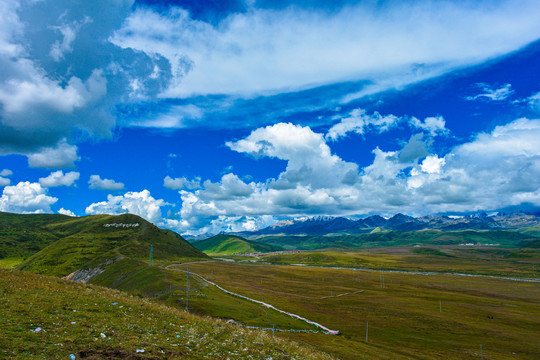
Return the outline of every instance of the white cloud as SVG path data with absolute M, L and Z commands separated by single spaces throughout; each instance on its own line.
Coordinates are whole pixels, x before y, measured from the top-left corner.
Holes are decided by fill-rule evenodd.
M 67 186 L 71 186 L 78 180 L 80 176 L 80 172 L 69 172 L 65 174 L 60 169 L 59 171 L 53 172 L 48 176 L 44 178 L 39 178 L 39 182 L 42 186 L 47 188 L 52 187 Z
M 62 208 L 57 212 L 60 214 L 61 214 L 74 217 L 76 216 L 72 211 L 67 209 Z
M 449 130 L 445 126 L 445 119 L 441 116 L 434 117 L 429 117 L 425 118 L 423 122 L 415 117 L 412 117 L 409 124 L 413 127 L 423 130 L 427 132 L 432 136 L 448 134 Z
M 234 142 L 226 142 L 228 147 L 235 151 L 257 157 L 263 156 L 276 158 L 287 161 L 286 171 L 280 174 L 279 178 L 271 183 L 271 187 L 280 188 L 293 188 L 299 185 L 308 185 L 313 188 L 332 186 L 337 183 L 353 183 L 357 180 L 358 168 L 356 164 L 345 162 L 337 156 L 333 155 L 322 134 L 314 133 L 310 128 L 288 123 L 279 123 L 272 126 L 257 129 L 244 139 Z
M 11 176 L 13 173 L 14 172 L 8 169 L 2 169 L 4 170 L 0 171 L 0 176 L 5 177 Z
M 124 188 L 124 184 L 119 182 L 117 182 L 111 179 L 103 179 L 98 175 L 91 175 L 89 181 L 88 181 L 90 190 L 91 189 L 98 190 L 121 190 Z
M 31 183 L 27 181 L 25 182 L 20 182 L 14 186 L 6 186 L 0 198 L 0 211 L 18 213 L 51 213 L 51 205 L 57 202 L 58 199 L 47 195 L 47 190 L 38 183 Z
M 477 100 L 482 98 L 487 100 L 496 101 L 501 101 L 505 100 L 515 92 L 511 88 L 511 84 L 505 84 L 498 88 L 496 88 L 488 84 L 480 83 L 476 85 L 484 92 L 473 96 L 466 97 L 467 100 L 472 101 Z
M 85 210 L 85 214 L 121 214 L 127 212 L 138 215 L 155 224 L 162 224 L 161 206 L 169 205 L 163 199 L 154 199 L 148 190 L 144 190 L 140 192 L 128 192 L 123 195 L 119 196 L 108 195 L 107 201 L 95 203 L 88 206 Z
M 342 137 L 345 137 L 350 131 L 359 134 L 364 134 L 367 128 L 371 128 L 380 133 L 388 131 L 391 128 L 397 126 L 402 119 L 393 115 L 387 115 L 383 116 L 376 112 L 369 116 L 364 109 L 356 109 L 351 112 L 349 117 L 343 119 L 337 124 L 331 127 L 325 137 L 328 140 L 335 141 Z
M 168 13 L 159 14 L 148 9 L 138 8 L 128 19 L 111 40 L 118 46 L 140 50 L 150 55 L 161 54 L 170 61 L 174 78 L 170 88 L 162 95 L 169 97 L 187 97 L 199 94 L 249 94 L 288 89 L 297 89 L 355 79 L 375 81 L 376 86 L 391 87 L 408 83 L 466 65 L 474 64 L 515 50 L 537 39 L 540 32 L 540 26 L 535 15 L 540 11 L 540 6 L 537 1 L 530 0 L 522 2 L 517 7 L 513 1 L 505 0 L 492 7 L 484 2 L 446 2 L 424 1 L 409 3 L 390 3 L 381 8 L 368 2 L 348 6 L 337 12 L 315 12 L 293 7 L 277 10 L 252 9 L 244 13 L 235 13 L 215 25 L 192 19 L 187 11 L 172 7 Z
M 164 178 L 163 186 L 170 189 L 176 190 L 183 189 L 187 189 L 191 190 L 201 188 L 200 181 L 201 179 L 197 177 L 191 181 L 184 177 L 178 178 L 171 178 L 169 175 Z
M 0 187 L 7 186 L 5 185 L 10 185 L 11 181 L 9 178 L 6 178 L 14 173 L 11 170 L 7 169 L 2 169 L 4 170 L 0 171 Z
M 540 92 L 539 92 L 535 94 L 534 94 L 528 98 L 527 97 L 527 102 L 531 108 L 539 112 L 540 112 Z
M 440 173 L 442 167 L 446 162 L 444 158 L 440 158 L 436 155 L 432 155 L 434 156 L 429 156 L 425 158 L 420 167 L 424 172 L 431 174 L 436 173 Z
M 29 154 L 27 155 L 28 159 L 28 166 L 36 168 L 70 168 L 75 166 L 73 162 L 80 160 L 80 158 L 77 154 L 77 146 L 69 145 L 65 139 L 63 139 L 54 147 L 48 147 L 40 149 L 38 152 Z
M 131 126 L 140 127 L 167 128 L 183 128 L 187 127 L 195 121 L 201 120 L 203 118 L 204 112 L 200 107 L 190 104 L 191 105 L 173 106 L 165 113 L 160 114 L 156 119 L 146 119 L 137 122 L 131 123 Z

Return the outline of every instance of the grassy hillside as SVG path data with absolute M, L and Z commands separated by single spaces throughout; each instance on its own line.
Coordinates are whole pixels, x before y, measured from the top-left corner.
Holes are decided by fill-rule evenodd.
M 198 317 L 180 310 L 155 302 L 130 296 L 122 292 L 97 286 L 74 283 L 56 278 L 15 271 L 0 270 L 0 322 L 2 326 L 2 335 L 0 339 L 0 358 L 21 359 L 68 359 L 72 353 L 77 359 L 178 359 L 182 358 L 199 359 L 217 359 L 221 358 L 240 359 L 330 359 L 321 353 L 285 340 L 273 337 L 267 333 L 252 331 L 227 324 L 221 321 Z
M 278 246 L 261 243 L 244 239 L 244 238 L 232 235 L 220 234 L 207 239 L 198 241 L 193 243 L 193 246 L 207 254 L 218 255 L 227 255 L 240 253 L 261 252 L 269 252 L 282 250 L 282 248 Z
M 68 221 L 74 218 L 64 215 L 42 214 L 13 214 L 0 212 L 0 259 L 7 258 L 25 258 L 37 252 L 65 235 L 51 229 L 50 226 L 59 223 Z
M 65 276 L 79 269 L 93 268 L 105 263 L 125 258 L 147 261 L 151 243 L 153 247 L 153 257 L 156 262 L 181 258 L 206 258 L 205 254 L 194 248 L 180 236 L 172 231 L 160 229 L 140 217 L 130 214 L 117 215 L 119 216 L 106 215 L 90 216 L 79 218 L 68 218 L 68 221 L 51 223 L 42 228 L 58 237 L 63 236 L 54 242 L 33 255 L 25 262 L 19 266 L 19 269 L 41 274 L 60 276 Z

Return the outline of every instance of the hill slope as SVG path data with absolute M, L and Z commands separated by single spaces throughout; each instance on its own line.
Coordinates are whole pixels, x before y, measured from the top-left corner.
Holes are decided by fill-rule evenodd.
M 179 235 L 169 230 L 162 230 L 138 216 L 130 214 L 116 215 L 100 215 L 77 218 L 69 217 L 63 221 L 52 221 L 48 224 L 41 226 L 40 230 L 43 234 L 48 233 L 50 238 L 57 237 L 58 239 L 31 256 L 27 261 L 20 265 L 19 269 L 37 273 L 58 276 L 65 276 L 77 270 L 107 266 L 116 261 L 124 258 L 147 261 L 151 243 L 153 247 L 153 256 L 155 261 L 182 258 L 206 258 L 207 256 L 193 247 Z M 19 232 L 25 227 L 19 226 Z
M 2 335 L 0 339 L 0 358 L 25 359 L 69 359 L 72 353 L 76 358 L 99 359 L 178 359 L 183 358 L 198 359 L 217 358 L 290 359 L 330 359 L 324 355 L 286 340 L 274 338 L 266 333 L 252 331 L 227 324 L 221 321 L 198 317 L 177 309 L 171 308 L 157 302 L 130 296 L 121 292 L 97 286 L 75 283 L 56 278 L 15 271 L 0 270 L 0 298 L 3 304 L 0 308 L 0 318 L 2 322 Z
M 194 242 L 191 244 L 196 248 L 207 254 L 213 254 L 228 255 L 238 253 L 267 252 L 279 251 L 283 249 L 278 246 L 260 243 L 247 240 L 238 236 L 223 234 L 219 234 L 207 239 Z
M 5 258 L 25 258 L 34 254 L 62 237 L 66 236 L 59 227 L 57 232 L 49 227 L 55 224 L 70 221 L 74 218 L 65 215 L 47 214 L 16 214 L 0 212 L 0 259 Z

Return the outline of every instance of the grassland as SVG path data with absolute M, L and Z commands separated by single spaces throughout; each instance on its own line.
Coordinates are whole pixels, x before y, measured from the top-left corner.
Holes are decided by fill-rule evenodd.
M 197 241 L 192 243 L 193 246 L 207 254 L 212 255 L 228 255 L 242 253 L 269 252 L 282 250 L 281 247 L 247 240 L 238 236 L 223 234 L 219 234 L 208 239 Z
M 397 273 L 381 273 L 377 271 L 360 271 L 288 266 L 254 265 L 218 262 L 190 264 L 192 271 L 212 279 L 229 290 L 264 301 L 319 322 L 327 327 L 342 331 L 340 336 L 303 333 L 280 333 L 279 336 L 312 345 L 324 351 L 343 359 L 480 359 L 480 343 L 483 348 L 484 359 L 536 359 L 540 349 L 540 286 L 536 283 L 487 278 L 444 275 L 421 275 Z M 369 329 L 369 341 L 365 343 L 367 322 Z M 381 281 L 384 274 L 384 287 Z
M 483 247 L 471 247 L 455 246 L 433 247 L 425 246 L 423 247 L 402 247 L 358 250 L 354 251 L 318 251 L 277 255 L 270 255 L 262 257 L 258 261 L 281 265 L 294 264 L 335 267 L 367 268 L 387 270 L 440 272 L 445 273 L 459 273 L 511 277 L 523 277 L 540 278 L 540 249 L 506 249 Z
M 71 353 L 78 359 L 177 359 L 181 358 L 198 359 L 217 359 L 221 358 L 238 359 L 330 359 L 317 351 L 274 337 L 267 333 L 254 331 L 227 324 L 222 321 L 199 317 L 154 301 L 131 296 L 119 291 L 96 286 L 70 282 L 55 278 L 16 271 L 0 270 L 0 324 L 2 331 L 0 338 L 0 358 L 21 359 L 68 359 Z

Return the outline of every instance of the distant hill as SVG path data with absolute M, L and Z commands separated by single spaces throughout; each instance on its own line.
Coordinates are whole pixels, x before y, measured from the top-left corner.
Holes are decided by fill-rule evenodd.
M 238 253 L 267 252 L 279 251 L 283 249 L 278 246 L 260 243 L 254 241 L 250 241 L 238 236 L 223 234 L 219 234 L 207 239 L 194 242 L 191 244 L 196 248 L 207 254 L 218 255 L 216 254 L 227 255 Z
M 134 261 L 148 261 L 150 246 L 153 245 L 153 257 L 156 261 L 179 258 L 207 258 L 207 256 L 198 250 L 173 231 L 160 229 L 142 218 L 133 214 L 111 215 L 96 215 L 81 217 L 72 217 L 61 215 L 27 215 L 0 213 L 0 247 L 3 257 L 30 257 L 20 265 L 19 269 L 46 275 L 65 276 L 76 271 L 97 268 L 103 271 L 105 267 L 121 259 L 130 259 Z
M 382 230 L 405 231 L 430 230 L 453 231 L 476 230 L 512 230 L 528 228 L 534 228 L 540 226 L 540 216 L 520 212 L 514 213 L 499 213 L 493 216 L 488 216 L 484 213 L 461 217 L 452 217 L 441 215 L 420 217 L 416 218 L 402 214 L 397 214 L 387 219 L 377 215 L 368 217 L 364 219 L 355 220 L 342 217 L 323 216 L 308 218 L 302 218 L 282 221 L 261 230 L 250 232 L 239 232 L 234 235 L 249 237 L 267 235 L 309 235 L 313 236 L 324 235 L 341 235 L 366 234 L 377 228 Z

